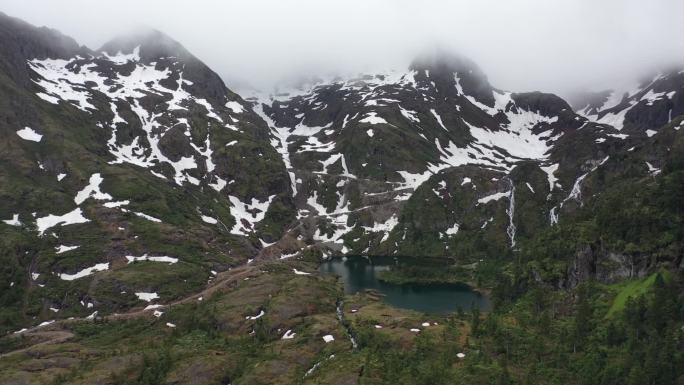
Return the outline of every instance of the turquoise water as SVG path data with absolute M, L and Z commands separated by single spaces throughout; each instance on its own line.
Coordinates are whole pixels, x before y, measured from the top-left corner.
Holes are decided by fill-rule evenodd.
M 320 268 L 321 272 L 336 274 L 343 281 L 346 294 L 351 294 L 368 289 L 376 290 L 384 295 L 383 300 L 392 306 L 415 310 L 420 312 L 441 314 L 455 311 L 459 308 L 467 310 L 476 305 L 483 310 L 489 310 L 491 306 L 489 300 L 482 294 L 473 290 L 469 286 L 461 284 L 436 284 L 411 283 L 399 285 L 383 282 L 377 279 L 378 274 L 400 264 L 423 263 L 420 258 L 408 259 L 404 258 L 400 259 L 389 257 L 347 257 L 343 258 L 334 258 L 323 263 Z

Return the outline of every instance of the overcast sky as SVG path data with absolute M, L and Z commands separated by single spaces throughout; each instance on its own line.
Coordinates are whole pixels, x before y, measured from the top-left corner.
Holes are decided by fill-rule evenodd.
M 159 29 L 179 41 L 226 79 L 227 85 L 237 87 L 240 80 L 262 87 L 302 72 L 346 71 L 405 66 L 413 55 L 437 46 L 465 54 L 478 63 L 496 87 L 516 91 L 541 90 L 565 94 L 575 89 L 598 89 L 621 84 L 654 67 L 674 62 L 684 63 L 684 0 L 475 0 L 465 1 L 429 0 L 231 0 L 127 0 L 105 1 L 81 0 L 2 0 L 0 11 L 35 24 L 53 27 L 92 48 L 97 48 L 112 37 L 139 26 Z

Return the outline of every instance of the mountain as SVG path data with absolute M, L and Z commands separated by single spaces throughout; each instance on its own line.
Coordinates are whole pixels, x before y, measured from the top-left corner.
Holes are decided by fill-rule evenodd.
M 585 101 L 578 109 L 579 113 L 593 121 L 612 125 L 617 129 L 633 135 L 643 135 L 652 136 L 662 127 L 684 112 L 684 72 L 680 68 L 655 74 L 634 88 L 626 91 L 607 91 L 602 93 L 603 97 Z
M 30 79 L 25 69 L 27 60 L 31 59 L 60 58 L 66 58 L 82 54 L 89 54 L 90 50 L 84 46 L 79 46 L 75 40 L 56 31 L 45 27 L 37 28 L 19 19 L 10 17 L 0 11 L 1 26 L 0 33 L 3 37 L 3 44 L 0 48 L 2 55 L 0 62 L 4 75 L 9 75 L 13 81 L 25 86 L 30 85 Z
M 366 75 L 320 83 L 310 88 L 253 98 L 255 109 L 268 122 L 274 135 L 273 146 L 282 154 L 290 174 L 299 223 L 290 233 L 310 243 L 319 243 L 335 254 L 414 255 L 449 257 L 467 264 L 493 255 L 508 255 L 523 241 L 532 239 L 540 231 L 553 226 L 563 217 L 570 216 L 590 198 L 608 186 L 593 186 L 591 175 L 598 170 L 611 174 L 621 172 L 626 158 L 640 165 L 635 175 L 648 177 L 652 167 L 661 167 L 664 160 L 647 154 L 651 149 L 629 153 L 637 145 L 646 145 L 643 138 L 622 133 L 617 128 L 578 114 L 563 100 L 555 95 L 539 93 L 514 93 L 494 88 L 476 65 L 465 58 L 440 55 L 418 60 L 405 71 Z
M 357 383 L 359 372 L 383 377 L 395 372 L 369 360 L 392 360 L 372 350 L 364 364 L 355 349 L 408 346 L 423 315 L 377 305 L 373 292 L 346 297 L 334 279 L 314 272 L 322 260 L 334 256 L 407 256 L 434 259 L 460 280 L 492 293 L 498 309 L 520 319 L 556 317 L 564 337 L 589 284 L 600 302 L 627 278 L 654 281 L 657 274 L 677 276 L 684 251 L 684 129 L 684 71 L 673 70 L 657 75 L 628 93 L 608 91 L 585 96 L 570 104 L 559 96 L 538 92 L 517 93 L 496 88 L 472 60 L 448 53 L 421 56 L 403 70 L 317 80 L 297 88 L 241 96 L 227 88 L 219 76 L 178 42 L 156 30 L 141 30 L 116 38 L 93 51 L 61 33 L 0 14 L 0 264 L 0 333 L 0 376 L 12 383 L 303 383 L 319 366 L 331 361 L 338 368 L 316 374 L 310 380 L 329 384 L 339 369 L 339 383 Z M 479 384 L 505 369 L 499 333 L 510 332 L 505 316 L 495 311 L 478 333 L 479 313 L 442 320 L 482 352 L 463 375 Z M 392 329 L 411 330 L 392 341 L 370 334 L 392 318 Z M 544 315 L 525 310 L 541 290 L 549 292 Z M 372 310 L 362 316 L 350 314 L 364 306 Z M 333 334 L 350 338 L 329 345 Z M 46 348 L 36 358 L 28 346 Z M 403 365 L 382 361 L 392 369 Z M 541 330 L 534 338 L 548 338 Z
M 155 30 L 115 39 L 94 52 L 78 47 L 73 41 L 51 30 L 35 28 L 3 15 L 3 49 L 17 51 L 6 57 L 1 84 L 0 127 L 3 136 L 0 181 L 3 255 L 7 255 L 5 278 L 10 287 L 3 295 L 9 298 L 25 298 L 4 311 L 6 328 L 23 317 L 50 316 L 49 308 L 64 309 L 63 316 L 89 313 L 106 308 L 112 311 L 140 303 L 134 292 L 155 292 L 170 299 L 195 290 L 216 272 L 244 262 L 266 243 L 278 238 L 294 212 L 283 162 L 269 142 L 269 129 L 239 96 L 229 91 L 216 74 L 177 43 Z M 113 274 L 92 283 L 80 278 L 102 270 L 112 270 Z M 147 260 L 175 261 L 137 268 L 131 261 Z M 63 292 L 72 293 L 65 301 Z

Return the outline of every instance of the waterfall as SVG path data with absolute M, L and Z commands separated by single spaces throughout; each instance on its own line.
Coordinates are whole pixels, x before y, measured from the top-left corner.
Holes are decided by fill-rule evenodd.
M 317 362 L 304 374 L 303 378 L 305 378 L 312 374 L 315 370 L 316 370 L 326 361 L 335 358 L 335 357 L 334 353 L 327 358 Z
M 352 332 L 351 327 L 347 326 L 344 319 L 344 315 L 342 310 L 343 302 L 344 301 L 338 301 L 336 309 L 336 314 L 338 319 L 340 323 L 345 329 L 346 330 L 353 348 L 356 349 L 358 348 L 358 345 L 354 337 Z
M 515 239 L 516 228 L 515 226 L 514 219 L 515 197 L 515 186 L 512 180 L 510 180 L 511 184 L 511 188 L 509 196 L 509 208 L 507 209 L 507 213 L 509 217 L 509 225 L 507 229 L 507 234 L 509 235 L 511 242 L 511 248 L 514 248 L 516 244 Z
M 557 206 L 554 206 L 550 211 L 549 215 L 550 219 L 550 224 L 553 225 L 557 224 L 558 223 L 558 219 Z

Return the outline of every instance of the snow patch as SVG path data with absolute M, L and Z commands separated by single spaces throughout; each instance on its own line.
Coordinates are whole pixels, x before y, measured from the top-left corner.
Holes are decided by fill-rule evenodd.
M 150 302 L 155 299 L 159 298 L 158 294 L 155 292 L 136 292 L 135 294 L 138 298 L 138 299 L 143 301 Z
M 116 208 L 130 204 L 130 201 L 128 200 L 124 200 L 122 201 L 105 202 L 103 205 L 103 206 L 109 208 Z
M 547 174 L 547 178 L 549 183 L 549 191 L 553 191 L 554 188 L 558 179 L 555 177 L 555 173 L 558 169 L 560 165 L 556 163 L 548 166 L 541 166 L 540 168 Z
M 163 222 L 159 219 L 141 212 L 132 212 L 137 216 L 153 222 L 159 223 Z
M 334 341 L 334 337 L 331 335 L 325 335 L 322 338 L 326 344 L 327 343 Z
M 16 131 L 17 135 L 21 138 L 25 140 L 37 142 L 40 142 L 43 136 L 39 134 L 31 128 L 27 127 L 23 128 L 23 129 Z
M 645 162 L 648 168 L 648 170 L 649 174 L 653 176 L 657 175 L 662 171 L 658 168 L 654 167 L 651 163 L 647 162 Z
M 254 316 L 248 316 L 244 318 L 250 320 L 255 320 L 260 318 L 264 316 L 266 311 L 262 310 L 256 315 Z
M 91 175 L 88 185 L 78 192 L 74 199 L 75 203 L 79 205 L 87 199 L 92 197 L 93 199 L 100 200 L 111 200 L 112 196 L 108 194 L 104 193 L 100 190 L 100 185 L 103 180 L 99 172 Z
M 381 239 L 381 243 L 387 240 L 391 232 L 399 223 L 397 215 L 393 215 L 384 222 L 374 223 L 373 227 L 369 227 L 363 226 L 363 230 L 370 232 L 384 232 L 383 238 Z
M 505 192 L 499 192 L 483 197 L 479 199 L 477 204 L 485 204 L 491 201 L 496 201 L 501 199 L 502 198 L 506 197 L 510 197 L 511 193 L 512 192 L 509 191 Z
M 91 267 L 86 268 L 74 274 L 69 274 L 65 273 L 59 274 L 59 278 L 67 281 L 71 281 L 88 276 L 96 272 L 105 271 L 109 269 L 109 263 L 101 263 L 95 265 Z
M 143 255 L 139 257 L 131 256 L 124 256 L 129 264 L 133 262 L 140 261 L 163 262 L 163 263 L 174 264 L 178 262 L 178 258 L 171 257 L 167 256 L 148 256 L 147 254 L 143 254 Z
M 281 338 L 281 339 L 285 340 L 289 339 L 293 339 L 295 336 L 297 334 L 288 329 L 285 333 Z
M 454 225 L 447 229 L 445 233 L 448 235 L 455 235 L 458 233 L 460 226 L 458 223 L 455 223 Z
M 443 123 L 443 122 L 440 116 L 436 111 L 435 109 L 431 109 L 430 111 L 437 121 L 440 126 L 446 131 L 448 131 L 448 130 Z
M 367 116 L 360 120 L 359 121 L 360 123 L 379 124 L 388 124 L 388 123 L 384 118 L 377 116 L 377 112 L 370 112 Z
M 230 232 L 233 234 L 246 236 L 250 233 L 254 231 L 257 224 L 264 219 L 270 205 L 275 197 L 275 195 L 271 195 L 266 201 L 261 202 L 256 198 L 252 198 L 250 202 L 242 202 L 237 197 L 229 195 L 228 197 L 232 206 L 230 211 L 236 222 Z
M 47 216 L 38 218 L 36 220 L 36 224 L 39 235 L 43 235 L 45 231 L 53 227 L 58 225 L 63 226 L 74 224 L 85 223 L 90 221 L 83 216 L 81 208 L 76 208 L 70 212 L 59 216 L 53 215 L 51 214 Z
M 79 245 L 72 246 L 60 245 L 56 247 L 55 246 L 56 254 L 61 254 L 69 251 L 74 250 L 80 247 Z
M 13 214 L 12 218 L 7 220 L 2 220 L 5 224 L 13 226 L 20 226 L 22 225 L 19 219 L 19 214 Z
M 228 108 L 234 113 L 238 114 L 244 112 L 245 110 L 243 106 L 238 102 L 234 101 L 230 101 L 225 104 L 225 106 Z
M 209 216 L 201 215 L 201 219 L 206 223 L 212 224 L 216 224 L 218 223 L 217 219 L 214 218 Z

